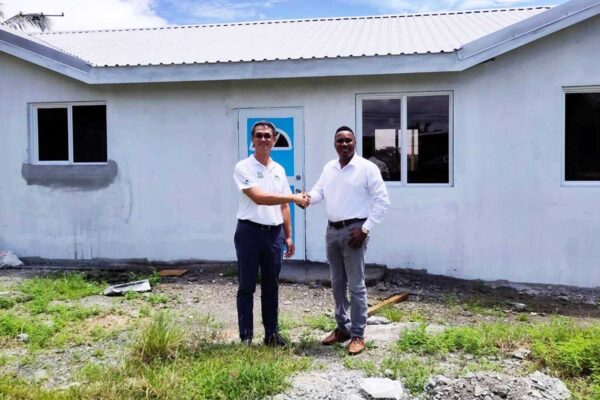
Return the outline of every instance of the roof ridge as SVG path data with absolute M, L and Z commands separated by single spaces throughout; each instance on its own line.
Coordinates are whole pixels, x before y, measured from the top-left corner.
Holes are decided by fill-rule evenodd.
M 554 6 L 531 6 L 529 7 L 510 7 L 481 9 L 427 12 L 400 14 L 387 14 L 377 15 L 355 16 L 320 17 L 312 18 L 251 21 L 223 23 L 193 24 L 187 25 L 173 25 L 153 27 L 129 28 L 66 31 L 46 32 L 40 32 L 30 33 L 31 36 L 45 36 L 65 34 L 108 32 L 139 31 L 162 30 L 218 27 L 239 26 L 264 25 L 275 24 L 295 23 L 352 20 L 382 19 L 393 18 L 409 18 L 448 15 L 455 15 L 498 12 L 519 11 L 543 9 L 550 9 Z

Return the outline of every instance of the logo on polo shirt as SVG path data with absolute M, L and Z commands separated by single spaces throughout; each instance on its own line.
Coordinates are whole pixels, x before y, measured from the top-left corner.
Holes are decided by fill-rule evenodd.
M 249 184 L 249 179 L 244 179 L 243 183 L 246 185 Z
M 257 178 L 259 179 L 263 179 L 264 177 L 263 173 L 260 171 L 258 171 L 257 174 Z
M 281 177 L 280 179 L 279 175 L 275 175 L 273 176 L 275 181 L 279 182 L 281 181 Z

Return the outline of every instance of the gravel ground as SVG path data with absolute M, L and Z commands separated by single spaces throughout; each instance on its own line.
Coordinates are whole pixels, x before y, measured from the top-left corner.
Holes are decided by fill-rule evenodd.
M 390 295 L 404 291 L 411 293 L 409 299 L 397 307 L 408 314 L 418 314 L 430 324 L 430 329 L 442 329 L 446 326 L 498 321 L 511 323 L 524 314 L 532 321 L 544 321 L 556 314 L 574 316 L 584 324 L 600 317 L 600 288 L 588 289 L 559 286 L 514 284 L 507 282 L 468 281 L 424 274 L 420 271 L 395 270 L 389 272 L 385 280 L 368 289 L 370 303 L 374 304 Z M 65 387 L 74 383 L 75 373 L 88 362 L 111 365 L 121 362 L 141 320 L 140 312 L 148 303 L 146 294 L 130 301 L 122 297 L 91 296 L 78 301 L 82 305 L 111 311 L 106 315 L 88 320 L 87 330 L 98 326 L 115 332 L 105 340 L 83 345 L 73 343 L 60 350 L 41 350 L 28 357 L 25 346 L 16 340 L 0 341 L 0 357 L 5 356 L 6 362 L 0 366 L 0 372 L 13 372 L 24 378 L 41 382 L 50 387 Z M 152 307 L 170 310 L 192 325 L 195 318 L 210 315 L 221 325 L 222 337 L 229 341 L 237 340 L 235 297 L 236 282 L 230 265 L 188 265 L 189 273 L 179 278 L 164 278 L 152 292 L 167 298 L 166 304 L 157 304 Z M 309 332 L 314 344 L 303 351 L 314 358 L 317 368 L 294 377 L 289 391 L 273 398 L 277 400 L 315 399 L 369 399 L 368 395 L 360 389 L 360 383 L 366 378 L 363 371 L 345 368 L 345 353 L 342 347 L 326 348 L 317 344 L 325 332 L 317 330 Z M 301 284 L 282 284 L 280 290 L 280 311 L 294 343 L 307 336 L 306 316 L 332 315 L 333 302 L 329 288 L 315 283 Z M 475 386 L 468 381 L 452 380 L 454 375 L 469 361 L 469 356 L 450 356 L 440 364 L 448 380 L 437 379 L 419 399 L 471 399 L 494 400 L 498 398 L 533 399 L 536 395 L 516 397 L 497 395 L 485 384 L 487 378 L 494 382 L 498 378 L 490 374 L 461 379 L 481 380 L 475 396 Z M 367 351 L 353 359 L 378 363 L 394 344 L 402 330 L 412 328 L 418 324 L 409 322 L 367 327 L 366 336 L 369 345 Z M 531 378 L 518 378 L 522 361 L 517 359 L 493 360 L 505 374 L 499 379 L 513 387 L 532 387 Z M 6 287 L 32 276 L 55 273 L 56 269 L 38 268 L 0 270 L 0 287 Z M 126 282 L 130 277 L 128 272 L 95 270 L 84 273 L 116 282 Z M 255 296 L 255 319 L 256 341 L 260 341 L 260 286 Z M 495 311 L 479 313 L 475 307 L 463 307 L 466 303 Z M 565 399 L 544 393 L 547 399 Z M 413 399 L 405 393 L 403 400 Z

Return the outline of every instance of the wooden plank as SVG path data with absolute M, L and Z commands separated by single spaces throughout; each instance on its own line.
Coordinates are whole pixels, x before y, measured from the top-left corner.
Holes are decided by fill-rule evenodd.
M 159 271 L 159 276 L 164 277 L 180 277 L 190 271 L 186 269 L 174 269 L 166 270 L 168 269 Z
M 409 294 L 410 293 L 404 292 L 392 296 L 377 304 L 368 308 L 368 315 L 371 316 L 382 308 L 388 305 L 397 303 L 403 301 L 404 301 L 408 298 Z

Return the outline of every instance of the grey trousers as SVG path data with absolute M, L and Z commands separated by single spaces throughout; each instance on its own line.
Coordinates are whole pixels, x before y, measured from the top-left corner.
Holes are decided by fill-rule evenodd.
M 365 266 L 364 257 L 367 245 L 367 240 L 360 249 L 352 249 L 348 244 L 351 229 L 363 226 L 361 221 L 340 229 L 327 228 L 326 238 L 327 252 L 327 257 L 330 268 L 332 290 L 335 303 L 335 317 L 339 331 L 349 333 L 353 337 L 363 337 L 367 318 L 367 298 L 364 271 Z M 349 300 L 347 290 L 351 296 Z

